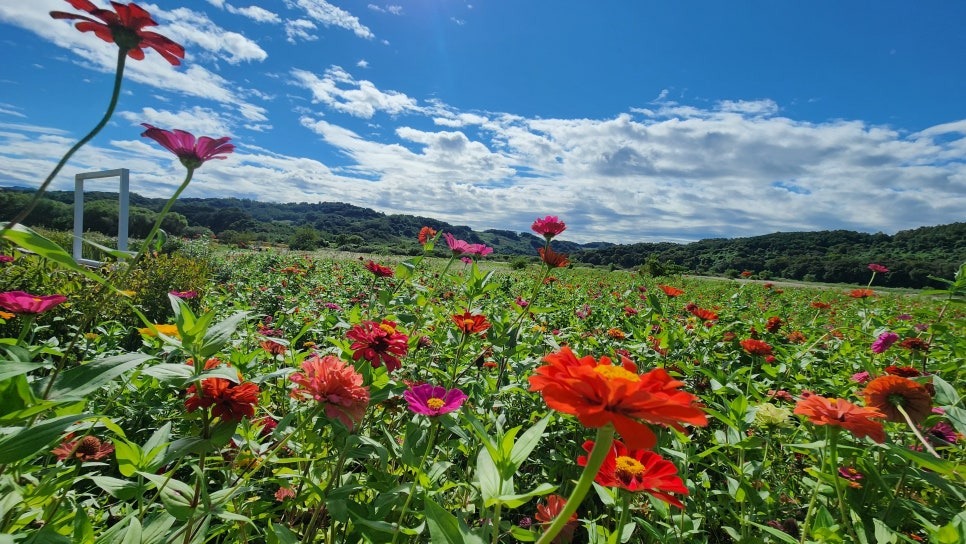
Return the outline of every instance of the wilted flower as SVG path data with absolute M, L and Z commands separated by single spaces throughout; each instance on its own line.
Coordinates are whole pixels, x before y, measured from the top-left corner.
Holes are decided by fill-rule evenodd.
M 290 393 L 293 398 L 300 400 L 315 400 L 323 405 L 327 417 L 338 420 L 351 430 L 362 421 L 370 399 L 368 387 L 363 386 L 363 376 L 350 365 L 332 354 L 321 358 L 317 355 L 313 355 L 302 362 L 302 371 L 293 374 L 288 378 L 297 385 Z
M 468 397 L 458 388 L 448 390 L 442 387 L 429 384 L 419 384 L 405 391 L 403 395 L 408 404 L 409 409 L 414 413 L 433 417 L 445 414 L 459 409 Z
M 558 216 L 548 216 L 535 220 L 531 226 L 532 230 L 538 234 L 542 235 L 548 241 L 563 232 L 566 228 L 565 223 L 559 220 Z
M 185 131 L 179 130 L 170 131 L 157 128 L 147 123 L 141 123 L 147 129 L 140 135 L 152 139 L 176 155 L 184 166 L 190 170 L 196 169 L 208 160 L 217 159 L 225 159 L 227 154 L 234 150 L 234 145 L 228 143 L 231 138 L 225 137 L 214 139 L 204 135 L 196 140 L 195 136 Z
M 126 5 L 111 1 L 115 12 L 98 8 L 89 0 L 67 0 L 73 7 L 87 12 L 101 21 L 98 21 L 84 15 L 55 11 L 50 12 L 50 16 L 55 19 L 77 19 L 82 20 L 74 26 L 82 32 L 93 31 L 97 37 L 107 42 L 117 44 L 131 59 L 142 60 L 145 56 L 142 48 L 149 47 L 155 50 L 172 65 L 179 65 L 185 54 L 184 47 L 157 33 L 144 30 L 145 27 L 157 25 L 148 12 L 134 3 Z
M 0 307 L 16 314 L 39 314 L 45 312 L 67 300 L 65 296 L 57 294 L 55 295 L 35 295 L 22 291 L 9 291 L 0 293 Z

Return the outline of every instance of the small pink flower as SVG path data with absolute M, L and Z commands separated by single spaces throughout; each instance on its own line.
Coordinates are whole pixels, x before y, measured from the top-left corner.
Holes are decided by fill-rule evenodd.
M 535 220 L 531 226 L 533 231 L 545 237 L 548 241 L 563 232 L 566 228 L 565 223 L 559 220 L 558 216 L 549 216 Z
M 854 374 L 850 378 L 853 382 L 861 384 L 868 382 L 870 379 L 870 373 L 866 371 L 862 371 Z
M 872 263 L 868 265 L 868 269 L 875 273 L 888 273 L 890 269 L 880 264 Z
M 204 162 L 214 159 L 225 159 L 226 155 L 234 151 L 234 145 L 229 143 L 230 137 L 224 137 L 216 139 L 205 136 L 196 139 L 195 136 L 185 131 L 179 130 L 170 131 L 157 128 L 147 123 L 141 123 L 147 129 L 140 135 L 152 139 L 176 155 L 184 166 L 190 170 L 200 167 Z
M 448 413 L 459 409 L 467 398 L 466 394 L 456 388 L 448 390 L 442 387 L 429 384 L 422 384 L 405 391 L 403 395 L 408 404 L 410 410 L 414 413 L 433 417 Z
M 454 255 L 458 255 L 469 252 L 469 243 L 463 240 L 458 239 L 450 233 L 444 233 L 444 238 L 449 248 Z
M 363 376 L 350 365 L 333 355 L 328 355 L 321 358 L 317 355 L 313 355 L 302 362 L 302 372 L 297 372 L 289 376 L 290 381 L 296 383 L 296 388 L 291 391 L 290 395 L 297 400 L 314 400 L 324 406 L 326 416 L 341 421 L 351 432 L 357 424 L 361 423 L 370 399 L 369 390 L 363 383 Z
M 899 338 L 898 334 L 891 332 L 882 332 L 871 345 L 871 350 L 873 353 L 880 354 L 889 349 Z
M 57 294 L 43 296 L 30 294 L 23 291 L 10 291 L 0 293 L 0 307 L 16 314 L 40 314 L 68 300 L 65 296 Z
M 0 263 L 6 264 L 14 261 L 14 257 L 9 255 L 1 254 L 0 255 Z
M 168 293 L 179 298 L 184 299 L 192 299 L 198 297 L 198 292 L 193 290 L 185 291 L 181 291 L 173 290 Z

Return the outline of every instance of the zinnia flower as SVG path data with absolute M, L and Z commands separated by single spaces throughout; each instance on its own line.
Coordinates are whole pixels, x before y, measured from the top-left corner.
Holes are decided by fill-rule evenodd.
M 355 326 L 346 333 L 346 337 L 354 341 L 350 347 L 353 351 L 353 360 L 365 359 L 371 363 L 376 369 L 384 363 L 389 373 L 401 367 L 399 357 L 404 356 L 408 353 L 408 336 L 397 331 L 395 322 L 382 319 L 381 323 L 370 321 L 364 321 Z
M 547 495 L 545 502 L 538 502 L 536 508 L 535 520 L 544 526 L 549 526 L 564 509 L 567 502 L 566 498 L 556 494 Z M 575 511 L 571 516 L 562 530 L 552 541 L 555 544 L 565 544 L 571 542 L 578 524 L 578 517 Z
M 695 303 L 690 303 L 685 306 L 685 310 L 695 316 L 704 321 L 715 321 L 719 319 L 719 316 L 713 311 L 698 307 Z
M 389 267 L 375 263 L 373 260 L 369 260 L 365 265 L 365 268 L 375 275 L 377 277 L 390 277 L 394 276 L 394 270 Z
M 145 336 L 156 336 L 160 334 L 176 338 L 180 338 L 180 333 L 178 330 L 177 325 L 173 324 L 153 324 L 154 329 L 147 327 L 138 329 L 139 333 Z
M 667 285 L 662 284 L 657 286 L 664 292 L 667 297 L 673 298 L 679 296 L 685 292 L 680 289 Z
M 330 354 L 321 358 L 317 355 L 313 355 L 302 362 L 302 371 L 293 374 L 288 378 L 297 385 L 290 393 L 293 398 L 300 400 L 310 399 L 323 404 L 326 416 L 341 421 L 350 431 L 362 420 L 369 402 L 369 389 L 363 385 L 363 377 L 351 365 Z
M 418 241 L 420 245 L 425 245 L 437 235 L 437 231 L 427 226 L 421 228 L 418 234 Z
M 929 351 L 930 347 L 929 343 L 922 339 L 917 337 L 912 337 L 902 340 L 899 344 L 899 346 L 905 349 L 912 351 Z
M 954 444 L 958 441 L 958 436 L 954 428 L 948 423 L 944 421 L 940 421 L 928 430 L 928 437 L 935 446 L 945 446 Z
M 871 350 L 873 353 L 880 354 L 889 349 L 899 338 L 898 334 L 891 332 L 882 332 L 871 345 Z
M 458 239 L 450 233 L 444 233 L 444 238 L 453 255 L 458 255 L 469 252 L 469 243 L 463 240 Z
M 468 244 L 465 252 L 469 254 L 473 254 L 481 256 L 485 256 L 493 253 L 493 248 L 487 246 L 483 244 Z
M 652 451 L 645 449 L 629 449 L 621 442 L 615 439 L 595 478 L 598 484 L 608 487 L 619 487 L 632 492 L 642 491 L 679 508 L 683 509 L 683 503 L 668 493 L 676 493 L 687 495 L 688 491 L 682 480 L 678 475 L 675 465 Z M 594 441 L 586 441 L 582 448 L 590 454 L 594 445 Z M 587 465 L 587 456 L 580 456 L 577 460 L 578 465 L 583 466 Z
M 919 370 L 911 366 L 902 366 L 890 365 L 884 368 L 884 373 L 909 378 L 921 376 L 922 374 Z
M 707 419 L 694 395 L 677 389 L 685 383 L 673 379 L 664 369 L 656 368 L 640 376 L 635 364 L 625 357 L 619 365 L 613 365 L 608 357 L 602 357 L 598 363 L 591 355 L 578 359 L 566 345 L 560 351 L 547 355 L 543 360 L 548 364 L 538 367 L 529 379 L 532 391 L 540 391 L 547 405 L 554 410 L 573 415 L 585 426 L 595 428 L 612 423 L 630 447 L 636 449 L 653 447 L 656 443 L 656 435 L 644 422 L 667 425 L 680 429 L 682 423 L 705 426 Z
M 925 386 L 919 383 L 904 377 L 892 375 L 886 375 L 874 379 L 868 383 L 862 393 L 865 399 L 866 405 L 877 409 L 884 414 L 887 421 L 900 422 L 906 422 L 898 407 L 902 407 L 913 423 L 919 423 L 931 413 L 932 403 L 932 398 Z
M 862 372 L 854 373 L 850 378 L 850 380 L 857 383 L 865 383 L 870 380 L 871 377 L 869 371 L 860 371 Z
M 432 417 L 448 413 L 459 409 L 468 397 L 458 388 L 447 390 L 442 387 L 429 384 L 421 384 L 406 390 L 403 394 L 410 410 L 415 413 Z
M 868 266 L 868 269 L 875 273 L 888 273 L 889 269 L 883 265 L 874 263 L 870 263 Z
M 489 329 L 492 325 L 486 319 L 485 315 L 473 314 L 467 311 L 462 314 L 453 315 L 452 318 L 461 332 L 468 335 L 482 333 Z
M 103 442 L 98 438 L 92 435 L 88 435 L 78 440 L 72 440 L 73 433 L 67 435 L 62 443 L 50 452 L 62 461 L 70 458 L 77 459 L 83 462 L 99 460 L 113 453 L 115 449 L 113 445 Z
M 849 292 L 849 296 L 853 298 L 866 298 L 874 296 L 874 291 L 870 289 L 854 289 Z
M 783 320 L 778 316 L 773 316 L 768 318 L 765 327 L 766 331 L 772 334 L 777 333 L 783 324 Z
M 98 38 L 110 43 L 114 43 L 127 52 L 127 56 L 136 60 L 142 60 L 145 56 L 142 48 L 149 47 L 155 50 L 172 65 L 179 65 L 185 54 L 184 47 L 165 37 L 152 31 L 142 30 L 147 26 L 158 26 L 148 12 L 134 3 L 126 5 L 111 1 L 115 12 L 98 8 L 89 0 L 66 0 L 73 8 L 85 11 L 101 20 L 98 21 L 84 15 L 55 11 L 50 11 L 50 16 L 55 19 L 79 19 L 75 26 L 81 32 L 93 31 Z
M 794 414 L 807 416 L 813 425 L 829 425 L 843 428 L 851 432 L 859 439 L 868 436 L 880 444 L 885 441 L 885 432 L 881 422 L 876 421 L 872 418 L 884 418 L 885 414 L 874 407 L 860 407 L 843 399 L 831 398 L 826 398 L 819 395 L 811 394 L 799 401 L 794 410 Z
M 141 123 L 147 129 L 140 135 L 152 139 L 176 155 L 184 166 L 190 170 L 200 167 L 204 162 L 214 159 L 225 159 L 227 154 L 231 153 L 234 149 L 234 145 L 227 143 L 231 138 L 225 137 L 215 139 L 205 136 L 196 139 L 194 135 L 181 130 L 170 131 L 157 128 L 147 123 Z
M 239 421 L 244 417 L 253 418 L 255 411 L 255 406 L 258 401 L 259 390 L 258 386 L 250 382 L 236 383 L 224 378 L 208 378 L 201 381 L 201 392 L 199 393 L 196 384 L 192 384 L 188 387 L 185 405 L 188 412 L 192 412 L 200 408 L 211 408 L 211 415 L 226 421 Z M 208 360 L 205 365 L 205 369 L 211 369 L 221 365 L 219 360 L 213 358 Z
M 557 216 L 549 216 L 535 220 L 531 226 L 532 230 L 538 234 L 542 235 L 548 241 L 565 230 L 566 226 L 564 222 L 560 221 Z
M 9 291 L 0 293 L 0 307 L 16 314 L 39 314 L 45 312 L 67 300 L 65 296 L 59 294 L 51 295 L 35 295 L 22 291 Z
M 544 248 L 542 247 L 537 249 L 542 261 L 550 268 L 561 268 L 566 266 L 570 263 L 567 255 L 553 251 L 550 247 Z
M 741 347 L 748 353 L 752 355 L 763 356 L 767 357 L 772 355 L 772 346 L 766 342 L 753 338 L 749 338 L 740 341 Z
M 198 297 L 198 292 L 193 290 L 185 291 L 181 291 L 173 290 L 168 292 L 169 294 L 177 297 L 183 299 L 192 299 Z
M 12 262 L 15 260 L 13 256 L 8 255 L 4 254 L 0 254 L 0 263 L 4 264 Z

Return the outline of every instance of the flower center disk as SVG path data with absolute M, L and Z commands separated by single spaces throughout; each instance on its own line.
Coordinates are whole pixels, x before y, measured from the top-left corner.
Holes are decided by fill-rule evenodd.
M 594 371 L 609 380 L 613 380 L 618 379 L 633 382 L 639 382 L 640 376 L 620 366 L 610 365 L 599 365 L 594 367 Z

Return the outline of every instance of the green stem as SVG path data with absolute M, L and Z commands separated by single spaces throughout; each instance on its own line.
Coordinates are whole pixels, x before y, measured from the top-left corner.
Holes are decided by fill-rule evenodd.
M 831 432 L 829 440 L 829 451 L 830 455 L 829 472 L 832 478 L 839 506 L 839 510 L 842 521 L 854 542 L 859 542 L 849 515 L 844 495 L 844 491 L 841 484 L 841 478 L 838 473 L 838 469 L 839 460 L 837 452 L 837 444 L 839 433 L 837 428 Z
M 622 542 L 623 529 L 629 517 L 629 513 L 632 497 L 631 493 L 623 489 L 618 489 L 618 492 L 621 498 L 621 511 L 617 525 L 615 529 L 616 537 L 616 542 L 618 543 Z
M 331 475 L 319 498 L 319 504 L 311 518 L 302 541 L 306 543 L 313 542 L 320 518 L 322 513 L 325 509 L 325 503 L 328 494 L 331 490 L 337 479 L 341 476 L 345 461 L 349 450 L 348 438 L 340 453 L 336 466 Z
M 130 265 L 129 272 L 136 265 L 138 261 L 146 252 L 157 233 L 160 229 L 163 220 L 170 211 L 173 205 L 180 195 L 187 187 L 193 176 L 194 168 L 188 167 L 186 177 L 174 194 L 166 203 L 164 207 L 158 215 L 155 222 Z
M 23 325 L 22 329 L 18 337 L 16 344 L 17 346 L 21 346 L 24 342 L 34 323 L 36 319 L 36 314 L 27 314 L 26 318 Z
M 894 404 L 897 409 L 903 416 L 906 422 L 917 438 L 928 452 L 937 458 L 941 458 L 941 457 L 923 436 L 917 428 L 911 418 L 905 410 L 900 404 Z
M 111 98 L 107 109 L 103 117 L 93 129 L 73 146 L 68 151 L 60 160 L 41 185 L 29 203 L 23 210 L 4 226 L 0 233 L 0 237 L 30 215 L 53 180 L 74 154 L 102 130 L 112 116 L 118 102 L 123 77 L 123 73 L 128 50 L 124 48 L 119 48 L 113 89 Z
M 426 449 L 416 469 L 416 476 L 410 487 L 409 493 L 398 518 L 396 530 L 393 535 L 392 544 L 396 543 L 401 531 L 405 517 L 414 494 L 417 485 L 419 473 L 425 465 L 429 455 L 434 447 L 439 427 L 437 420 L 433 419 L 429 437 Z
M 575 488 L 570 495 L 563 509 L 539 539 L 536 544 L 549 544 L 564 527 L 580 505 L 590 489 L 595 478 L 612 445 L 615 431 L 613 424 L 608 424 L 598 429 L 594 445 L 588 457 L 587 462 Z

